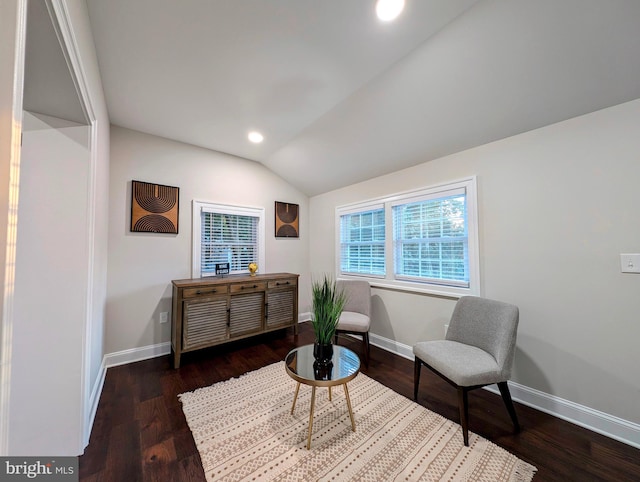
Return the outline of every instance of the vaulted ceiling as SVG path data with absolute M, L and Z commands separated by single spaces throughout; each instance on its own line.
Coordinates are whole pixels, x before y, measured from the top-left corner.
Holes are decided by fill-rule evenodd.
M 633 0 L 406 0 L 406 10 L 393 22 L 383 23 L 375 17 L 373 0 L 87 0 L 111 123 L 260 162 L 310 196 L 640 97 L 640 2 Z M 259 146 L 246 141 L 249 130 L 260 130 L 266 138 Z

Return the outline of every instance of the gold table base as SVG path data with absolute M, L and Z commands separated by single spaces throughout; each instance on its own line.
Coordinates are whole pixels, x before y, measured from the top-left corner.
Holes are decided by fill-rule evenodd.
M 326 363 L 319 363 L 315 358 L 315 352 L 314 345 L 310 344 L 295 348 L 289 352 L 285 358 L 285 369 L 288 375 L 297 382 L 291 412 L 293 416 L 301 384 L 309 385 L 312 389 L 308 427 L 307 450 L 310 449 L 313 426 L 316 392 L 316 387 L 328 387 L 329 401 L 332 401 L 332 387 L 343 385 L 352 428 L 355 433 L 355 421 L 348 389 L 347 383 L 356 377 L 360 369 L 360 359 L 354 352 L 343 346 L 334 345 L 331 360 Z
M 312 392 L 310 408 L 309 425 L 308 430 L 307 449 L 310 449 L 311 440 L 313 425 L 313 419 L 315 402 L 316 386 L 311 385 Z M 344 388 L 347 405 L 352 427 L 352 431 L 356 431 L 355 425 L 355 421 L 350 400 L 347 384 L 346 382 L 342 384 Z M 297 399 L 301 383 L 299 381 L 297 384 L 295 393 L 291 410 L 291 414 L 293 414 L 295 409 Z M 329 386 L 329 400 L 332 400 L 331 386 Z

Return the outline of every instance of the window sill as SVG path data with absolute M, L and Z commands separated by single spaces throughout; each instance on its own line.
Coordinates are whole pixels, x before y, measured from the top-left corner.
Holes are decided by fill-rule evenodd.
M 454 299 L 456 300 L 463 296 L 480 296 L 478 291 L 467 288 L 447 287 L 430 284 L 431 285 L 378 278 L 371 277 L 338 275 L 337 279 L 349 280 L 358 279 L 368 280 L 372 288 L 406 292 L 436 297 Z

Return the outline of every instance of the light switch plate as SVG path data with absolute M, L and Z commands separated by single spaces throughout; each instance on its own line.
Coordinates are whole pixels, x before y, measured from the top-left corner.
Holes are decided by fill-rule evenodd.
M 628 253 L 620 254 L 621 270 L 624 273 L 640 273 L 640 254 Z

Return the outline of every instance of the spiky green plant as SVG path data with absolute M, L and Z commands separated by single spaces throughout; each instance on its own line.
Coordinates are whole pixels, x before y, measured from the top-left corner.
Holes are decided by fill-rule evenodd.
M 324 344 L 329 344 L 334 336 L 340 316 L 346 303 L 346 295 L 343 290 L 338 289 L 335 280 L 325 275 L 321 281 L 315 280 L 312 281 L 312 323 L 317 343 Z

